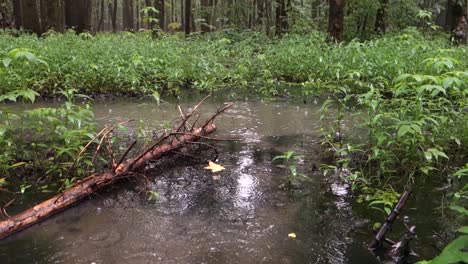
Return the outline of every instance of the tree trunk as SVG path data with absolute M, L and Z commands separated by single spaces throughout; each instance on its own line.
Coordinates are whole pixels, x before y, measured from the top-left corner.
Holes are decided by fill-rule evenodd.
M 159 27 L 161 30 L 165 30 L 165 1 L 163 0 L 156 0 L 156 9 L 159 11 L 158 16 L 159 23 Z
M 134 27 L 133 6 L 133 1 L 131 0 L 123 0 L 123 30 L 126 31 L 134 31 Z
M 388 0 L 381 0 L 380 3 L 380 5 L 377 11 L 375 23 L 374 30 L 376 33 L 385 33 L 386 31 L 386 20 L 388 4 Z
M 22 0 L 14 0 L 13 3 L 13 9 L 14 15 L 15 27 L 16 29 L 20 29 L 23 25 L 22 20 Z
M 256 24 L 264 26 L 265 8 L 265 0 L 257 0 L 257 13 Z
M 0 3 L 0 27 L 4 29 L 12 27 L 14 19 L 13 18 L 13 3 L 10 1 L 3 1 L 3 3 Z
M 118 2 L 119 1 L 115 0 L 114 1 L 113 5 L 110 1 L 108 4 L 108 9 L 110 19 L 111 17 L 112 32 L 116 33 L 117 31 L 117 12 Z
M 34 224 L 49 217 L 74 204 L 84 198 L 94 193 L 101 188 L 109 185 L 133 172 L 143 169 L 149 160 L 157 160 L 173 151 L 181 148 L 189 142 L 195 141 L 202 137 L 214 132 L 217 127 L 213 124 L 209 124 L 200 128 L 196 129 L 191 133 L 183 135 L 164 144 L 156 147 L 139 158 L 128 160 L 120 165 L 115 171 L 106 172 L 101 174 L 93 175 L 76 184 L 62 193 L 57 195 L 23 212 L 0 222 L 0 239 L 9 236 L 14 233 Z
M 456 0 L 447 0 L 446 15 L 446 21 L 445 28 L 448 30 L 453 31 L 457 26 L 460 19 L 463 15 L 467 16 L 466 3 L 464 7 L 462 4 L 461 4 Z
M 339 42 L 343 41 L 344 23 L 345 0 L 329 0 L 329 12 L 328 27 L 328 31 L 330 35 L 334 40 L 335 41 Z
M 287 32 L 288 24 L 287 17 L 287 13 L 286 9 L 285 0 L 277 0 L 276 13 L 276 35 L 279 36 Z
M 50 29 L 52 29 L 58 32 L 64 32 L 65 28 L 65 23 L 63 14 L 64 4 L 62 0 L 44 0 L 43 3 L 43 11 L 44 13 L 42 17 L 43 17 L 43 30 L 46 31 Z
M 82 0 L 78 1 L 72 0 L 66 0 L 65 9 L 66 10 L 65 14 L 65 18 L 66 26 L 70 27 L 75 29 L 78 34 L 85 31 L 91 31 L 92 27 L 92 0 Z
M 192 14 L 192 0 L 185 0 L 185 11 L 184 20 L 185 24 L 184 27 L 185 35 L 188 36 L 191 32 Z
M 25 29 L 33 32 L 39 35 L 40 34 L 42 33 L 39 15 L 39 11 L 38 7 L 37 2 L 36 0 L 23 0 L 21 1 L 22 19 L 22 25 Z
M 265 13 L 266 17 L 266 33 L 269 37 L 271 35 L 272 19 L 272 10 L 271 1 L 267 0 L 264 1 L 266 1 L 265 5 L 266 11 Z
M 104 0 L 101 0 L 100 3 L 100 10 L 99 10 L 100 12 L 99 19 L 97 27 L 97 30 L 98 32 L 101 31 L 103 26 L 105 14 L 105 5 Z

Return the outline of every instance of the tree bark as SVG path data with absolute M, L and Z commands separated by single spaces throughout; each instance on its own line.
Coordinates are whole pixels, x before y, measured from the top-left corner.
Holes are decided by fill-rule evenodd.
M 158 16 L 159 23 L 159 27 L 161 30 L 165 30 L 165 1 L 163 0 L 156 0 L 156 9 L 159 11 Z
M 191 33 L 192 9 L 192 0 L 185 0 L 185 6 L 184 23 L 184 27 L 185 35 L 187 36 Z
M 195 141 L 201 137 L 208 135 L 216 130 L 215 124 L 208 124 L 195 130 L 192 133 L 183 135 L 164 144 L 160 145 L 143 155 L 138 160 L 130 159 L 123 163 L 114 171 L 107 172 L 100 174 L 90 176 L 63 192 L 21 213 L 0 222 L 0 239 L 11 235 L 61 211 L 74 204 L 84 198 L 94 193 L 101 188 L 109 185 L 133 172 L 143 169 L 148 160 L 157 160 L 173 151 L 181 148 L 189 142 Z
M 380 5 L 377 11 L 375 23 L 374 30 L 376 33 L 385 33 L 386 31 L 387 26 L 386 23 L 387 9 L 388 5 L 388 0 L 381 0 L 380 3 Z
M 20 29 L 23 25 L 22 20 L 22 0 L 14 0 L 13 3 L 13 9 L 14 15 L 15 27 L 16 29 Z
M 123 0 L 123 30 L 126 31 L 132 31 L 134 30 L 134 26 L 133 7 L 133 1 L 131 0 Z
M 78 34 L 85 31 L 91 31 L 92 27 L 92 0 L 82 0 L 78 1 L 74 0 L 66 0 L 65 7 L 66 12 L 65 13 L 65 18 L 66 26 L 75 29 Z
M 276 35 L 279 36 L 287 32 L 288 27 L 287 14 L 287 8 L 284 0 L 277 0 L 276 13 Z
M 98 32 L 102 30 L 104 22 L 105 14 L 105 5 L 104 0 L 100 0 L 99 18 L 98 22 L 97 29 Z
M 329 0 L 329 12 L 328 27 L 328 31 L 330 35 L 334 40 L 335 41 L 339 42 L 343 41 L 344 23 L 345 0 Z
M 43 3 L 43 31 L 48 31 L 46 30 L 52 29 L 58 32 L 64 32 L 65 28 L 65 23 L 63 14 L 64 4 L 62 0 L 44 0 Z
M 113 4 L 109 2 L 109 17 L 111 18 L 112 30 L 115 34 L 117 31 L 117 16 L 118 4 L 118 0 L 114 0 L 113 3 Z
M 39 15 L 39 11 L 38 7 L 37 2 L 36 0 L 23 0 L 21 1 L 22 19 L 22 25 L 24 29 L 31 31 L 39 35 L 42 33 Z

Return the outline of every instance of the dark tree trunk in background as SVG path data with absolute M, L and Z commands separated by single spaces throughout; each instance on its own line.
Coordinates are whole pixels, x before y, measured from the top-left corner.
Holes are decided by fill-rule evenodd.
M 13 4 L 11 1 L 7 0 L 8 1 L 2 0 L 4 1 L 0 1 L 0 27 L 4 29 L 9 28 L 11 28 L 14 23 L 12 22 L 14 21 L 13 16 Z
M 67 27 L 75 29 L 78 34 L 85 31 L 91 31 L 92 27 L 92 0 L 82 0 L 78 1 L 74 0 L 66 0 L 65 9 L 65 23 Z
M 265 5 L 266 13 L 265 11 L 266 21 L 266 33 L 269 37 L 271 35 L 272 19 L 272 8 L 271 1 L 267 0 L 264 1 L 266 1 Z
M 113 33 L 117 32 L 117 13 L 118 1 L 116 0 L 114 0 L 113 4 L 110 2 L 109 1 L 108 8 L 109 16 L 111 20 L 112 30 Z
M 98 22 L 97 29 L 98 32 L 102 30 L 104 22 L 105 14 L 105 5 L 104 1 L 106 0 L 100 0 L 99 18 Z
M 36 0 L 23 0 L 21 1 L 22 19 L 22 25 L 25 29 L 33 32 L 37 34 L 41 34 L 42 31 L 40 22 L 38 5 Z
M 344 16 L 345 4 L 345 0 L 329 0 L 329 12 L 328 27 L 328 31 L 330 35 L 335 41 L 340 42 L 343 40 L 344 24 Z
M 184 5 L 185 0 L 180 0 L 180 7 L 181 13 L 180 18 L 181 16 L 181 24 L 185 31 L 185 16 L 184 18 L 185 14 L 184 16 L 185 12 Z
M 264 25 L 265 9 L 265 0 L 257 0 L 257 13 L 256 24 L 260 25 Z
M 277 0 L 276 7 L 276 35 L 281 35 L 286 32 L 287 32 L 288 27 L 287 14 L 287 8 L 284 0 Z
M 184 27 L 185 35 L 188 36 L 191 32 L 192 13 L 192 0 L 185 0 L 185 11 L 184 20 L 185 24 Z
M 160 12 L 158 13 L 159 27 L 162 30 L 166 29 L 165 28 L 165 1 L 163 0 L 156 0 L 156 9 Z
M 21 28 L 23 24 L 22 23 L 22 0 L 14 0 L 13 3 L 13 10 L 14 14 L 15 26 L 18 30 L 19 29 Z
M 134 25 L 133 6 L 133 1 L 131 0 L 123 0 L 123 30 L 128 31 L 133 31 L 134 29 Z
M 43 12 L 42 16 L 43 18 L 43 31 L 48 31 L 46 30 L 52 29 L 58 32 L 64 32 L 65 28 L 65 23 L 63 14 L 64 6 L 64 2 L 61 0 L 44 0 L 42 8 Z
M 375 23 L 374 30 L 376 33 L 385 33 L 386 31 L 386 20 L 388 4 L 388 0 L 381 0 L 380 3 L 380 5 L 377 11 Z
M 466 6 L 463 6 L 463 2 L 466 5 L 466 0 L 460 3 L 456 0 L 447 0 L 446 13 L 446 21 L 445 28 L 448 30 L 453 31 L 457 25 L 461 17 L 464 15 L 466 16 L 467 8 Z

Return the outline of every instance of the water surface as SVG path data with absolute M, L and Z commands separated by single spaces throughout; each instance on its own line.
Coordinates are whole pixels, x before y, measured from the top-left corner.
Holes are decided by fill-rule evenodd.
M 15 263 L 234 263 L 379 263 L 367 249 L 372 221 L 382 220 L 379 211 L 372 212 L 352 202 L 347 185 L 325 179 L 318 169 L 322 159 L 320 139 L 319 105 L 312 103 L 241 101 L 217 121 L 217 136 L 239 138 L 237 142 L 218 142 L 219 155 L 217 161 L 227 169 L 215 175 L 203 169 L 207 161 L 188 159 L 163 170 L 155 170 L 147 175 L 147 189 L 158 193 L 160 197 L 155 201 L 146 201 L 144 181 L 130 180 L 124 181 L 33 227 L 0 242 L 0 259 L 2 264 Z M 162 122 L 177 119 L 176 104 L 167 102 L 158 107 L 151 103 L 114 101 L 97 103 L 95 107 L 96 119 L 104 125 L 130 119 L 142 119 L 143 123 L 135 122 L 129 132 L 134 134 L 139 124 L 159 130 Z M 438 226 L 417 215 L 432 214 L 431 207 L 438 203 L 422 194 L 419 200 L 413 201 L 407 211 L 414 219 L 420 239 L 416 243 L 416 251 L 429 259 L 435 253 L 430 244 L 431 231 Z M 276 167 L 270 160 L 289 149 L 305 156 L 298 163 L 298 169 L 312 179 L 303 188 L 290 193 L 281 188 L 287 172 Z M 208 100 L 201 109 L 203 113 L 212 113 L 223 104 L 217 100 Z M 197 100 L 189 100 L 181 105 L 189 109 Z M 296 238 L 287 237 L 291 233 L 296 233 Z M 202 160 L 210 156 L 199 155 Z M 353 128 L 352 122 L 347 126 Z

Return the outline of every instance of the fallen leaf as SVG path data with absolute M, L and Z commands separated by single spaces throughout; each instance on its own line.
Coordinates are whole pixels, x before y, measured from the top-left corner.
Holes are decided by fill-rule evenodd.
M 208 166 L 203 169 L 210 170 L 213 172 L 213 173 L 218 172 L 226 169 L 222 166 L 211 161 L 209 161 L 209 166 Z
M 296 234 L 294 233 L 289 233 L 288 236 L 290 238 L 296 238 Z

